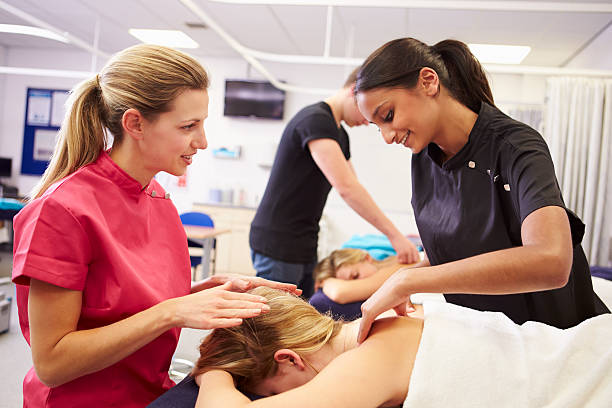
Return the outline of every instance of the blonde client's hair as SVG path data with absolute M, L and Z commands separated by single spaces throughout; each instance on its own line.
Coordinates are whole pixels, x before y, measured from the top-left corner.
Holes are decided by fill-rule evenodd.
M 141 44 L 126 49 L 113 56 L 99 74 L 78 84 L 71 92 L 67 104 L 67 112 L 58 135 L 58 139 L 52 159 L 40 182 L 30 194 L 31 199 L 39 197 L 54 183 L 97 159 L 102 150 L 107 148 L 106 129 L 114 136 L 114 145 L 120 145 L 123 135 L 122 118 L 125 111 L 131 108 L 137 109 L 147 120 L 154 121 L 159 114 L 172 110 L 173 102 L 177 96 L 187 89 L 207 89 L 209 84 L 208 75 L 202 66 L 193 58 L 181 52 L 167 47 Z
M 245 319 L 241 325 L 233 327 L 216 329 L 204 339 L 200 347 L 200 357 L 192 372 L 194 376 L 215 369 L 225 370 L 231 374 L 239 389 L 247 390 L 266 378 L 274 375 L 278 367 L 274 357 L 276 351 L 282 349 L 291 349 L 302 357 L 320 349 L 338 334 L 343 323 L 339 321 L 334 321 L 330 316 L 322 315 L 305 301 L 289 293 L 265 287 L 259 287 L 249 292 L 266 298 L 271 311 L 249 319 Z
M 315 268 L 313 273 L 315 281 L 317 285 L 321 284 L 325 279 L 336 277 L 336 273 L 339 268 L 344 265 L 352 265 L 357 264 L 366 260 L 368 256 L 368 252 L 364 250 L 352 248 L 345 248 L 332 251 L 329 256 L 320 261 Z

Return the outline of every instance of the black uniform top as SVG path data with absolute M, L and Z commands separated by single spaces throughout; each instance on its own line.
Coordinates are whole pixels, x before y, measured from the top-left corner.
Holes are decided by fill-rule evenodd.
M 446 301 L 483 311 L 501 311 L 519 325 L 530 319 L 562 328 L 571 327 L 588 318 L 609 311 L 593 291 L 588 264 L 580 243 L 584 233 L 584 225 L 580 219 L 565 207 L 555 175 L 552 160 L 545 141 L 534 129 L 510 118 L 494 107 L 483 103 L 467 143 L 456 155 L 440 165 L 441 150 L 434 143 L 412 157 L 412 203 L 420 235 L 431 264 L 437 265 L 497 250 L 521 246 L 521 223 L 532 212 L 545 206 L 558 206 L 566 209 L 569 218 L 574 249 L 572 270 L 567 285 L 559 289 L 507 295 L 445 294 Z
M 327 138 L 338 142 L 346 160 L 350 159 L 350 149 L 348 135 L 342 126 L 338 127 L 335 121 L 330 107 L 324 101 L 306 107 L 297 113 L 286 126 L 279 144 L 266 189 L 251 226 L 249 240 L 252 249 L 262 254 L 282 261 L 294 263 L 308 263 L 316 260 L 319 223 L 331 186 L 312 158 L 308 145 L 311 140 Z

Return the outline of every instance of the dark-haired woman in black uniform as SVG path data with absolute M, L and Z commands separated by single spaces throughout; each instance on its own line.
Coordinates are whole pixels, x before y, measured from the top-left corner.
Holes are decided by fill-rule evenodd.
M 518 324 L 531 320 L 539 321 L 561 328 L 571 327 L 588 318 L 609 311 L 593 291 L 588 264 L 580 243 L 584 232 L 584 223 L 564 205 L 547 145 L 535 129 L 508 117 L 495 107 L 489 85 L 481 66 L 463 42 L 448 39 L 430 46 L 410 37 L 388 42 L 370 55 L 359 70 L 355 90 L 358 106 L 367 119 L 378 126 L 386 142 L 399 144 L 412 150 L 412 206 L 427 256 L 420 268 L 398 270 L 362 307 L 363 319 L 358 340 L 364 340 L 375 317 L 392 307 L 402 315 L 410 306 L 409 295 L 418 292 L 445 293 L 446 301 L 484 311 L 502 311 Z

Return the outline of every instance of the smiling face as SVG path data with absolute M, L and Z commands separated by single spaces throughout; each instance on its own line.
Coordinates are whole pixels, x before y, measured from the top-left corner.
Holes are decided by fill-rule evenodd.
M 205 149 L 207 145 L 204 129 L 204 121 L 208 115 L 208 94 L 206 90 L 200 90 L 188 89 L 181 93 L 174 101 L 170 111 L 159 114 L 154 120 L 149 121 L 145 119 L 143 123 L 143 137 L 140 143 L 140 147 L 143 163 L 148 170 L 154 175 L 161 170 L 177 176 L 183 175 L 198 149 Z
M 432 71 L 428 68 L 424 68 L 414 89 L 398 88 L 377 88 L 357 93 L 357 103 L 360 110 L 369 122 L 377 125 L 386 143 L 397 143 L 409 148 L 415 153 L 421 152 L 429 143 L 434 142 L 438 129 L 438 106 L 436 102 L 436 97 L 438 93 L 438 80 L 437 75 L 431 75 Z

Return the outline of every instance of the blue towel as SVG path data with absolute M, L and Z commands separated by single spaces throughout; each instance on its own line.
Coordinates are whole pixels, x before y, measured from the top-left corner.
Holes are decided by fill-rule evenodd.
M 10 198 L 0 198 L 0 210 L 20 210 L 26 205 L 18 200 Z
M 355 248 L 367 250 L 370 255 L 375 259 L 380 260 L 387 258 L 389 256 L 396 255 L 396 252 L 393 248 L 389 240 L 386 236 L 377 234 L 365 234 L 359 235 L 354 235 L 340 247 L 343 248 Z M 419 251 L 423 251 L 422 247 L 421 240 L 417 237 L 408 237 L 417 247 Z

